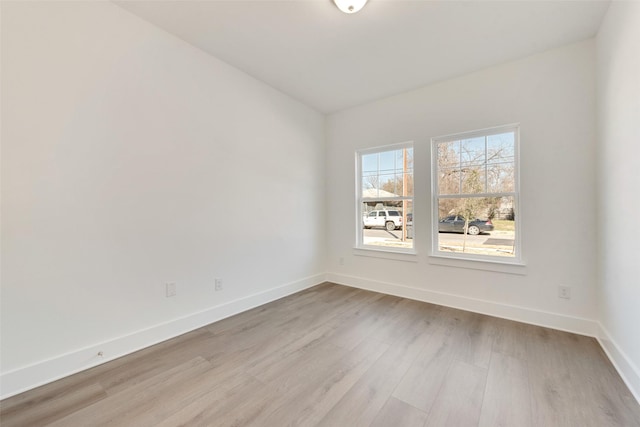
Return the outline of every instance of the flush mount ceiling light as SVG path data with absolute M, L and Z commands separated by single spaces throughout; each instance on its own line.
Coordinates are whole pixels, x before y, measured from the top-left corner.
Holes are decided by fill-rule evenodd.
M 333 0 L 337 7 L 343 12 L 349 14 L 355 13 L 362 9 L 365 4 L 366 4 L 367 0 Z

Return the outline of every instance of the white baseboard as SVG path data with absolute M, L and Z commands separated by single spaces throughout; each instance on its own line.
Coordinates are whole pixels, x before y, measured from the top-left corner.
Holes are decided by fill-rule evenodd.
M 462 296 L 378 281 L 358 277 L 331 273 L 327 273 L 327 281 L 349 286 L 416 300 L 488 315 L 564 331 L 595 337 L 597 332 L 597 322 L 593 320 L 537 310 L 519 306 L 505 304 Z
M 601 346 L 627 386 L 639 404 L 640 402 L 640 370 L 619 346 L 602 324 L 598 322 L 598 331 L 597 338 Z
M 254 294 L 176 319 L 108 341 L 77 350 L 46 360 L 10 371 L 0 375 L 0 399 L 6 398 L 115 359 L 204 326 L 324 282 L 326 278 L 324 274 L 318 274 L 258 293 Z M 103 352 L 103 357 L 97 356 L 98 352 Z

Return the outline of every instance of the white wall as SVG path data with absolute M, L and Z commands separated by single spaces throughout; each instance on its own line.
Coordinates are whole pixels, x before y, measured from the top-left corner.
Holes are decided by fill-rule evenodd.
M 640 3 L 613 1 L 597 36 L 598 132 L 599 146 L 598 159 L 599 185 L 598 222 L 601 227 L 599 238 L 599 316 L 602 324 L 601 341 L 640 402 L 640 230 L 637 219 L 640 213 L 640 111 Z
M 328 270 L 330 279 L 339 282 L 588 334 L 595 334 L 596 209 L 595 146 L 595 48 L 592 40 L 547 52 L 334 114 L 327 118 Z M 517 122 L 521 125 L 521 218 L 525 267 L 508 269 L 526 273 L 522 275 L 438 265 L 428 257 L 430 245 L 430 159 L 429 141 L 431 137 Z M 414 263 L 356 255 L 353 250 L 355 239 L 354 150 L 414 140 L 416 202 L 414 210 L 417 256 Z M 559 300 L 557 288 L 561 283 L 572 287 L 572 300 Z
M 324 117 L 263 84 L 108 2 L 2 2 L 2 392 L 5 396 L 158 341 L 232 313 L 322 281 L 324 269 Z M 166 299 L 164 285 L 168 281 L 177 282 L 177 297 Z M 213 292 L 215 276 L 223 279 L 224 291 Z M 94 356 L 100 349 L 106 353 L 102 360 Z

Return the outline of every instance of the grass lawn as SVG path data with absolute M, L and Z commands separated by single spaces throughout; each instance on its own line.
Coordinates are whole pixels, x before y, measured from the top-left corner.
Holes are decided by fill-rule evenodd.
M 505 220 L 494 219 L 492 222 L 496 231 L 515 231 L 515 221 L 509 220 Z

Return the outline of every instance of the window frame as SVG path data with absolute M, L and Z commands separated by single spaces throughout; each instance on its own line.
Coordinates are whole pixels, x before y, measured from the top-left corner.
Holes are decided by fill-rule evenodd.
M 432 221 L 431 257 L 444 258 L 455 260 L 477 261 L 494 264 L 503 264 L 524 265 L 522 253 L 522 215 L 520 207 L 520 123 L 506 125 L 445 135 L 431 138 L 430 146 L 431 154 L 431 187 Z M 439 250 L 439 199 L 444 198 L 493 197 L 513 197 L 513 209 L 516 216 L 514 236 L 515 242 L 515 257 L 509 257 L 478 254 L 458 253 Z M 487 192 L 486 187 L 484 193 L 461 193 L 454 195 L 446 195 L 442 197 L 439 193 L 439 174 L 437 145 L 441 143 L 481 137 L 485 137 L 510 132 L 514 133 L 514 187 L 512 192 Z
M 357 251 L 372 251 L 380 253 L 416 255 L 416 234 L 414 229 L 412 240 L 412 248 L 404 248 L 376 245 L 368 245 L 364 244 L 363 216 L 363 204 L 369 201 L 391 202 L 404 200 L 408 200 L 415 209 L 415 149 L 413 140 L 404 142 L 356 150 L 355 155 L 355 167 L 356 175 L 355 190 L 356 194 L 355 201 L 356 205 L 355 210 L 356 214 L 355 219 L 356 239 L 354 249 Z M 370 154 L 399 150 L 406 148 L 412 148 L 414 158 L 412 172 L 414 187 L 413 195 L 409 196 L 387 197 L 367 198 L 363 197 L 362 176 L 362 156 Z M 406 224 L 402 225 L 406 230 Z M 357 252 L 357 254 L 363 254 L 363 252 Z

